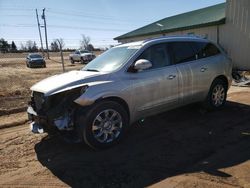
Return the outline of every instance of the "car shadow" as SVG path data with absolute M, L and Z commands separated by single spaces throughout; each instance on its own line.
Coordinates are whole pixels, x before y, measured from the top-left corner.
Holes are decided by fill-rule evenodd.
M 221 110 L 213 112 L 204 112 L 199 106 L 195 105 L 188 106 L 147 118 L 143 122 L 134 124 L 123 141 L 115 147 L 102 151 L 93 151 L 86 146 L 81 144 L 68 144 L 64 142 L 58 137 L 44 139 L 39 143 L 35 145 L 35 149 L 38 159 L 42 165 L 46 167 L 57 177 L 71 187 L 145 187 L 159 182 L 169 177 L 186 173 L 198 172 L 203 171 L 215 176 L 224 177 L 230 177 L 231 175 L 219 170 L 223 168 L 234 166 L 250 159 L 250 128 L 249 124 L 250 118 L 250 106 L 233 102 L 227 102 L 226 106 Z

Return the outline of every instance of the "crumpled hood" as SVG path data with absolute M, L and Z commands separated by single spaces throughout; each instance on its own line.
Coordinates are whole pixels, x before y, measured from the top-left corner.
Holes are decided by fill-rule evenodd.
M 101 74 L 97 72 L 83 71 L 71 71 L 69 72 L 53 76 L 45 79 L 37 83 L 31 87 L 31 90 L 43 93 L 48 96 L 49 95 L 65 88 L 72 87 L 73 87 L 76 85 L 78 85 L 86 83 L 88 78 L 91 78 L 96 76 L 101 75 Z

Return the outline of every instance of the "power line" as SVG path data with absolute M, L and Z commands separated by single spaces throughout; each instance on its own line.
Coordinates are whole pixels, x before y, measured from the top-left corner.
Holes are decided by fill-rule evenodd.
M 30 17 L 32 15 L 26 15 L 18 14 L 20 15 L 14 14 L 16 15 L 7 14 L 2 15 L 0 16 L 13 17 Z
M 83 30 L 87 30 L 98 31 L 96 30 L 103 31 L 116 31 L 125 32 L 128 30 L 120 29 L 112 29 L 104 28 L 88 27 L 82 27 L 76 26 L 78 27 L 72 26 L 56 25 L 52 25 L 48 24 L 49 27 L 53 28 L 57 28 L 72 29 Z M 36 27 L 36 25 L 34 24 L 0 24 L 0 27 L 29 27 L 33 28 L 31 27 Z
M 57 14 L 73 16 L 77 16 L 77 17 L 81 16 L 98 19 L 104 20 L 102 19 L 108 19 L 120 21 L 124 21 L 131 22 L 131 19 L 117 19 L 117 15 L 113 16 L 109 16 L 106 14 L 97 14 L 94 12 L 88 12 L 84 10 L 84 12 L 85 13 L 74 10 L 66 9 L 68 10 L 64 9 L 47 8 L 47 13 Z M 16 11 L 34 11 L 34 9 L 32 8 L 20 7 L 20 6 L 18 7 L 2 7 L 1 11 L 15 10 Z M 137 21 L 141 22 L 142 20 L 137 20 L 133 18 L 133 21 Z M 145 19 L 142 21 L 146 22 L 144 21 L 152 22 L 152 20 L 145 20 Z
M 84 17 L 93 19 L 106 20 L 111 20 L 131 22 L 131 19 L 120 19 L 116 17 L 109 16 L 95 15 L 91 15 L 80 13 L 71 12 L 67 11 L 63 12 L 57 11 L 47 11 L 50 13 L 55 14 L 62 15 L 66 16 L 65 15 L 77 17 Z M 152 20 L 143 20 L 144 23 L 145 21 L 148 22 L 152 22 Z M 133 18 L 133 21 L 136 21 L 141 22 L 142 20 L 137 20 Z

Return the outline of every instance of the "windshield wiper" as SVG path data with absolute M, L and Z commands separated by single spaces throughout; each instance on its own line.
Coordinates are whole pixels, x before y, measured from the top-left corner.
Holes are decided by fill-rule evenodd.
M 99 70 L 93 69 L 87 69 L 84 71 L 88 71 L 99 72 Z

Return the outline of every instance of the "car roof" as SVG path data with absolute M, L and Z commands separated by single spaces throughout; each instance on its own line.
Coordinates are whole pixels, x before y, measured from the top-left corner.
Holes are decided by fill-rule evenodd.
M 125 47 L 138 46 L 142 46 L 150 43 L 159 42 L 163 42 L 184 41 L 191 41 L 204 42 L 208 42 L 208 40 L 200 37 L 198 36 L 182 35 L 177 35 L 173 36 L 165 36 L 159 37 L 148 39 L 141 41 L 134 42 L 122 44 L 115 47 Z

